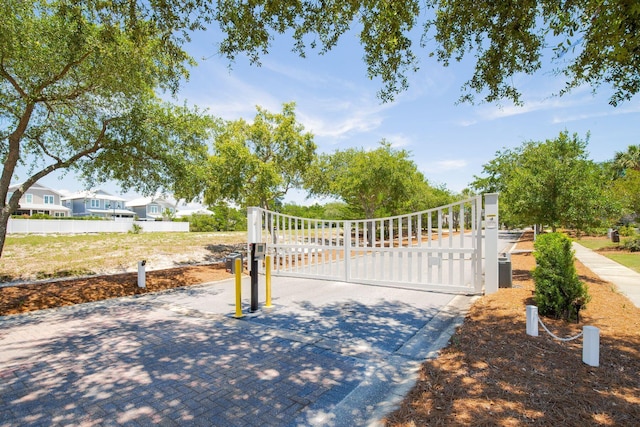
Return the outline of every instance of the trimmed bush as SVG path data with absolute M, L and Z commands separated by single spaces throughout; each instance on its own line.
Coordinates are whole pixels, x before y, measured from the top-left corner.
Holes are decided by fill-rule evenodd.
M 584 308 L 590 299 L 586 286 L 579 280 L 575 267 L 575 261 L 570 239 L 561 233 L 550 233 L 538 236 L 534 246 L 535 248 L 534 255 L 536 259 L 537 265 L 533 272 L 533 276 L 535 283 L 535 289 L 534 298 L 540 314 L 568 320 L 579 320 L 579 310 Z

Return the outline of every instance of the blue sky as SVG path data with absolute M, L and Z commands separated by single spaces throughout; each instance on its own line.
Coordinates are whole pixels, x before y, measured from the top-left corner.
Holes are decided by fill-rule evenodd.
M 304 60 L 292 52 L 290 38 L 277 39 L 269 55 L 262 57 L 262 67 L 251 65 L 242 56 L 229 68 L 228 61 L 216 53 L 217 34 L 210 31 L 196 35 L 187 49 L 199 63 L 191 70 L 191 78 L 182 88 L 176 100 L 208 109 L 211 114 L 225 119 L 254 118 L 257 104 L 273 112 L 279 112 L 283 103 L 295 101 L 298 121 L 314 135 L 319 151 L 328 153 L 350 147 L 375 148 L 382 138 L 412 153 L 413 160 L 431 183 L 444 185 L 454 192 L 459 192 L 481 173 L 483 164 L 494 158 L 496 151 L 508 147 L 515 147 L 529 140 L 540 141 L 557 137 L 561 131 L 577 132 L 583 138 L 590 132 L 589 152 L 594 161 L 610 160 L 616 151 L 625 151 L 628 146 L 640 143 L 640 96 L 615 108 L 608 104 L 609 90 L 603 86 L 594 97 L 590 87 L 577 88 L 569 95 L 557 97 L 551 95 L 563 87 L 563 80 L 548 73 L 520 77 L 514 81 L 523 94 L 524 107 L 509 104 L 456 105 L 463 83 L 472 76 L 472 62 L 454 63 L 446 68 L 427 56 L 428 51 L 415 47 L 421 60 L 419 72 L 410 75 L 410 88 L 390 103 L 382 103 L 375 94 L 381 87 L 380 81 L 367 79 L 362 49 L 353 35 L 345 36 L 333 51 L 321 56 L 311 51 Z M 53 188 L 75 191 L 78 185 L 70 175 L 61 181 L 51 178 L 40 181 Z M 301 192 L 293 192 L 285 199 L 300 204 L 313 203 Z M 102 187 L 108 191 L 119 192 L 116 184 Z

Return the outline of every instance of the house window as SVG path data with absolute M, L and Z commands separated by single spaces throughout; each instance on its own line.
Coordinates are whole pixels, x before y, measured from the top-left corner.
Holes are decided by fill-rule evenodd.
M 156 205 L 151 205 L 150 208 L 150 213 L 153 214 L 158 214 L 159 212 L 159 207 Z
M 44 202 L 44 204 L 53 204 L 55 203 L 53 195 L 45 195 L 43 196 Z
M 31 194 L 25 194 L 25 202 L 31 204 L 29 203 L 33 203 L 33 195 Z
M 96 199 L 91 199 L 91 208 L 100 208 L 100 200 Z

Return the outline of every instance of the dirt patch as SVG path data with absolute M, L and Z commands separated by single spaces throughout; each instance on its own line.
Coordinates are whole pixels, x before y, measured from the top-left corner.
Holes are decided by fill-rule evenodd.
M 607 246 L 609 247 L 605 247 L 597 249 L 596 252 L 600 253 L 604 253 L 611 252 L 623 254 L 632 254 L 632 252 L 627 250 L 622 246 Z
M 610 283 L 601 280 L 581 263 L 575 263 L 579 276 L 588 285 L 592 300 L 581 314 L 581 325 L 542 317 L 547 327 L 560 337 L 576 336 L 585 324 L 600 328 L 600 367 L 590 367 L 582 362 L 582 339 L 562 343 L 553 339 L 541 329 L 539 338 L 526 335 L 525 305 L 532 303 L 534 285 L 530 272 L 536 266 L 532 253 L 512 254 L 512 265 L 514 273 L 514 288 L 500 290 L 495 294 L 484 297 L 473 305 L 467 318 L 438 358 L 424 363 L 417 383 L 398 410 L 389 415 L 386 420 L 387 426 L 489 425 L 493 426 L 548 425 L 581 425 L 626 426 L 637 425 L 640 415 L 640 311 Z M 530 249 L 533 245 L 528 235 L 526 240 L 519 243 L 517 249 Z

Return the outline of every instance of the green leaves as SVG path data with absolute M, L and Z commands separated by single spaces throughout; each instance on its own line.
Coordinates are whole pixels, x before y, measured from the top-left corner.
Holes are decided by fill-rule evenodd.
M 579 315 L 579 311 L 585 307 L 590 298 L 586 287 L 579 279 L 575 267 L 574 252 L 571 247 L 571 242 L 569 238 L 559 233 L 541 234 L 536 241 L 534 255 L 536 259 L 536 267 L 533 272 L 535 286 L 534 299 L 542 315 L 550 315 L 568 320 L 576 320 Z
M 484 171 L 488 176 L 476 179 L 473 186 L 481 191 L 501 193 L 501 217 L 512 226 L 538 224 L 551 226 L 554 230 L 561 226 L 583 231 L 607 219 L 615 213 L 615 204 L 611 203 L 607 190 L 606 172 L 604 168 L 587 159 L 587 141 L 580 140 L 577 134 L 569 136 L 568 132 L 561 132 L 558 138 L 541 142 L 528 142 L 515 149 L 497 153 L 496 158 L 484 166 Z
M 303 174 L 316 156 L 316 148 L 312 134 L 304 131 L 304 127 L 295 120 L 295 103 L 285 103 L 281 114 L 271 113 L 258 106 L 253 123 L 249 124 L 242 119 L 221 123 L 216 130 L 213 155 L 209 159 L 207 175 L 204 191 L 205 201 L 209 204 L 215 204 L 221 200 L 229 201 L 242 206 L 259 206 L 269 209 L 291 189 L 301 187 Z
M 604 3 L 599 0 L 558 1 L 554 0 L 491 1 L 485 0 L 428 0 L 423 3 L 417 1 L 361 0 L 301 0 L 296 2 L 265 0 L 217 0 L 203 3 L 216 5 L 211 18 L 219 23 L 225 37 L 220 46 L 220 52 L 232 60 L 240 53 L 246 53 L 252 62 L 258 63 L 261 56 L 267 54 L 274 36 L 287 33 L 293 36 L 293 50 L 304 57 L 309 49 L 318 48 L 321 54 L 331 49 L 351 30 L 358 30 L 368 77 L 381 79 L 380 100 L 391 101 L 400 92 L 408 89 L 408 74 L 418 69 L 418 57 L 413 53 L 414 30 L 417 25 L 423 26 L 421 46 L 446 66 L 469 55 L 475 57 L 475 70 L 462 89 L 461 101 L 474 101 L 478 94 L 486 103 L 507 99 L 521 105 L 522 96 L 515 82 L 518 77 L 539 72 L 544 61 L 556 68 L 559 75 L 566 75 L 566 85 L 560 94 L 585 84 L 595 88 L 604 83 L 615 90 L 609 101 L 613 106 L 636 95 L 640 87 L 640 8 L 635 1 L 617 0 Z
M 131 0 L 104 1 L 100 0 L 0 0 L 0 108 L 0 154 L 3 162 L 0 189 L 0 252 L 4 242 L 6 222 L 23 191 L 39 179 L 58 169 L 75 169 L 86 179 L 87 185 L 97 185 L 111 178 L 120 181 L 124 190 L 132 188 L 148 195 L 161 189 L 191 195 L 194 172 L 207 157 L 206 143 L 212 121 L 199 111 L 162 103 L 156 95 L 157 90 L 176 90 L 192 60 L 181 48 L 180 31 L 188 28 L 189 14 L 197 5 L 191 1 L 176 6 L 164 1 L 150 3 Z M 28 175 L 24 185 L 6 205 L 7 190 L 18 164 L 28 165 Z
M 425 36 L 434 30 L 433 38 L 437 44 L 434 52 L 437 58 L 447 66 L 453 57 L 458 62 L 468 53 L 473 52 L 476 59 L 475 73 L 464 87 L 466 93 L 460 98 L 464 101 L 473 101 L 474 93 L 484 93 L 484 100 L 488 102 L 509 99 L 519 105 L 521 95 L 513 83 L 512 78 L 521 73 L 531 74 L 541 68 L 540 55 L 544 39 L 542 30 L 538 29 L 538 16 L 537 1 L 531 0 L 516 3 L 487 1 L 455 0 L 457 1 L 429 1 L 430 6 L 437 10 L 435 19 L 427 21 L 425 25 Z
M 430 203 L 438 203 L 440 195 L 437 190 L 430 187 L 409 156 L 407 151 L 393 149 L 389 143 L 383 140 L 377 150 L 351 149 L 335 152 L 331 155 L 323 155 L 310 171 L 306 186 L 312 194 L 339 198 L 349 205 L 354 212 L 369 218 L 391 215 L 428 208 Z
M 118 181 L 124 190 L 133 189 L 144 194 L 152 194 L 159 190 L 171 192 L 178 198 L 192 199 L 200 194 L 195 191 L 202 176 L 209 154 L 207 144 L 211 138 L 214 125 L 213 119 L 199 110 L 159 102 L 154 98 L 136 103 L 127 114 L 111 122 L 100 149 L 96 154 L 76 163 L 73 167 L 89 182 L 101 182 L 106 179 Z
M 314 0 L 290 1 L 255 0 L 248 3 L 240 0 L 218 0 L 213 19 L 218 22 L 225 37 L 220 46 L 220 52 L 233 61 L 240 52 L 246 54 L 252 63 L 260 64 L 260 57 L 268 53 L 274 36 L 288 32 L 293 38 L 295 52 L 304 57 L 309 49 L 317 49 L 323 53 L 333 48 L 341 37 L 354 26 L 360 31 L 360 40 L 364 50 L 364 58 L 369 78 L 381 78 L 383 87 L 378 94 L 383 101 L 392 101 L 396 94 L 408 88 L 407 72 L 417 70 L 417 59 L 411 50 L 412 41 L 409 35 L 415 24 L 420 11 L 419 2 L 415 0 L 406 1 L 370 0 L 327 0 L 320 2 Z

